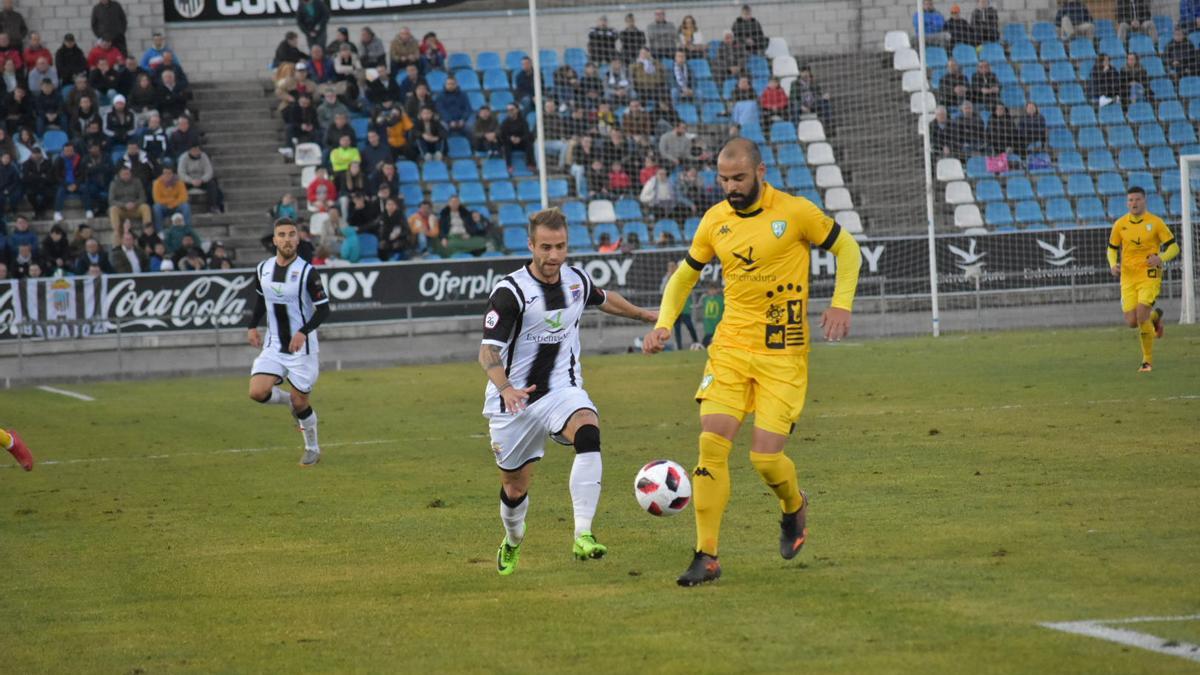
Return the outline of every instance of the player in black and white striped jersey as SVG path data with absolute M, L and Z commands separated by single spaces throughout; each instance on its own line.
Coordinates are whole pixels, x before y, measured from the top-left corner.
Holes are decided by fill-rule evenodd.
M 319 343 L 316 329 L 330 314 L 328 299 L 316 268 L 297 255 L 299 237 L 296 223 L 287 217 L 275 221 L 273 239 L 277 253 L 275 257 L 260 262 L 256 269 L 255 288 L 259 298 L 248 325 L 248 342 L 263 349 L 252 365 L 249 395 L 253 400 L 268 404 L 291 404 L 292 413 L 304 435 L 305 451 L 300 466 L 312 466 L 321 460 L 317 434 L 317 416 L 309 404 L 309 396 L 319 376 Z M 265 315 L 269 323 L 265 341 L 257 327 Z M 291 389 L 290 394 L 279 387 L 286 379 Z
M 582 269 L 565 265 L 567 254 L 566 217 L 556 208 L 531 215 L 528 233 L 532 262 L 502 280 L 490 296 L 479 360 L 489 378 L 483 413 L 489 420 L 491 446 L 501 473 L 500 511 L 506 534 L 497 555 L 497 571 L 504 576 L 515 571 L 524 534 L 532 463 L 543 457 L 546 437 L 575 448 L 576 453 L 569 481 L 574 511 L 575 527 L 573 553 L 580 560 L 603 557 L 607 550 L 590 532 L 599 499 L 602 470 L 597 410 L 584 389 L 580 363 L 579 322 L 585 308 L 592 305 L 607 313 L 651 323 L 657 320 L 657 312 L 634 306 L 618 293 L 599 289 Z

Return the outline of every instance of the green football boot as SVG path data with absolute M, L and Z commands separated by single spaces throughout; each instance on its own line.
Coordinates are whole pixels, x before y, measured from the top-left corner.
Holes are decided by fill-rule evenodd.
M 497 553 L 497 570 L 500 575 L 505 576 L 513 574 L 519 561 L 520 549 L 520 544 L 513 546 L 508 543 L 507 537 L 504 537 Z
M 598 543 L 593 535 L 589 532 L 584 532 L 575 539 L 573 547 L 574 556 L 579 560 L 596 559 L 602 558 L 607 552 L 607 547 Z

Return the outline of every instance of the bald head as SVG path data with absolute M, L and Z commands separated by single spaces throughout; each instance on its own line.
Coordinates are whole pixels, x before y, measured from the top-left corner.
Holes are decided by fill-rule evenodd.
M 735 137 L 727 141 L 720 151 L 718 161 L 736 162 L 740 160 L 747 160 L 752 170 L 762 163 L 762 156 L 760 150 L 755 142 L 741 137 Z

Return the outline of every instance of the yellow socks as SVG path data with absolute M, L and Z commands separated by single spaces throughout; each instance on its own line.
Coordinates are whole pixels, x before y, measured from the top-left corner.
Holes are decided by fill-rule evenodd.
M 793 461 L 782 452 L 774 453 L 762 453 L 750 452 L 750 458 L 752 464 L 767 486 L 771 488 L 780 500 L 782 510 L 786 513 L 793 513 L 803 506 L 803 499 L 799 490 L 795 467 Z
M 1149 319 L 1138 325 L 1139 332 L 1139 336 L 1142 352 L 1142 361 L 1145 363 L 1152 363 L 1153 344 L 1155 339 L 1155 330 L 1153 320 Z
M 717 556 L 719 534 L 722 516 L 728 502 L 730 493 L 730 480 L 728 468 L 728 457 L 733 442 L 715 433 L 702 432 L 699 439 L 699 462 L 693 473 L 692 481 L 697 533 L 697 549 L 710 555 Z
M 10 449 L 13 445 L 13 440 L 10 434 L 4 429 L 0 429 L 0 447 L 6 449 Z

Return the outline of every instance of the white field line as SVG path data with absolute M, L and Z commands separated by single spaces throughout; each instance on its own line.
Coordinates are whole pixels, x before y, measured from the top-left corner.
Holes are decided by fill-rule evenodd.
M 37 389 L 50 393 L 78 399 L 78 400 L 90 402 L 95 400 L 93 397 L 80 393 L 48 386 L 38 386 Z
M 1105 399 L 1076 401 L 1042 402 L 1030 404 L 1011 404 L 987 406 L 976 406 L 903 410 L 894 409 L 878 410 L 867 410 L 819 414 L 818 418 L 840 418 L 866 416 L 878 416 L 902 413 L 907 414 L 943 414 L 1019 410 L 1027 408 L 1042 409 L 1049 407 L 1089 407 L 1122 403 L 1145 402 L 1164 402 L 1200 399 L 1200 394 L 1156 397 L 1129 399 Z
M 1151 622 L 1193 621 L 1200 620 L 1200 614 L 1195 615 L 1156 617 L 1137 617 L 1124 619 L 1065 622 L 1052 623 L 1048 622 L 1040 623 L 1043 627 L 1068 633 L 1086 636 L 1135 647 L 1158 653 L 1175 656 L 1200 663 L 1200 645 L 1165 639 L 1154 635 L 1121 628 L 1114 628 L 1110 624 L 1131 624 Z
M 297 449 L 296 445 L 282 445 L 254 448 L 238 448 L 226 449 L 204 452 L 194 452 L 126 457 L 106 457 L 84 458 L 65 460 L 35 460 L 35 467 L 104 462 L 118 462 L 169 459 L 182 457 L 265 452 L 274 450 L 289 449 Z M 361 441 L 326 443 L 322 444 L 322 448 L 377 445 L 394 442 L 390 439 L 380 439 Z M 3 468 L 14 468 L 14 464 Z

